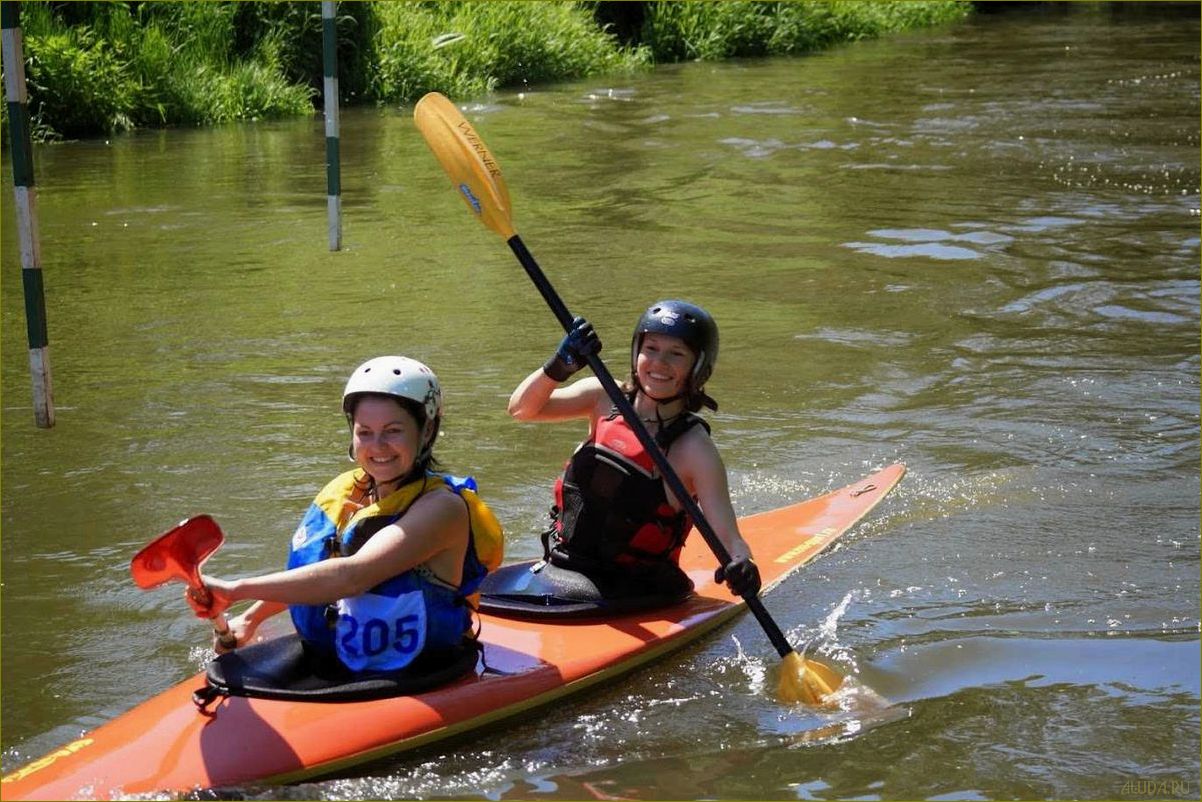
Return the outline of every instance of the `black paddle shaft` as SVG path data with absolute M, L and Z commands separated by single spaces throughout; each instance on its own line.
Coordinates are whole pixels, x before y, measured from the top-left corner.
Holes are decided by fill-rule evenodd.
M 587 356 L 587 362 L 620 413 L 630 426 L 676 496 L 722 566 L 730 562 L 730 555 L 675 471 L 662 450 L 649 433 L 626 396 L 617 385 L 603 361 L 595 353 Z M 573 318 L 564 303 L 518 235 L 514 234 L 507 243 L 566 332 L 570 331 Z M 794 651 L 776 623 L 767 611 L 758 595 L 752 594 L 742 597 L 782 658 Z

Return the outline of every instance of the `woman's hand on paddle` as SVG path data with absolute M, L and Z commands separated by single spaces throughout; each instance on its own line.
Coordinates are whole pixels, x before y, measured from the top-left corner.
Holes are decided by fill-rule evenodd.
M 212 577 L 202 576 L 203 587 L 197 588 L 190 586 L 186 588 L 184 593 L 185 599 L 198 617 L 206 619 L 212 619 L 224 612 L 230 605 L 233 600 L 230 595 L 230 583 Z
M 599 353 L 602 347 L 600 340 L 592 324 L 582 317 L 577 317 L 573 319 L 571 328 L 562 340 L 555 354 L 545 364 L 543 369 L 547 376 L 557 382 L 561 383 L 586 366 L 588 356 Z
M 737 595 L 745 597 L 756 594 L 761 586 L 761 580 L 758 569 L 751 557 L 746 555 L 740 555 L 732 558 L 725 566 L 720 566 L 715 572 L 715 581 L 726 583 L 731 591 Z
M 277 602 L 257 601 L 241 613 L 228 619 L 227 623 L 228 631 L 236 641 L 233 646 L 222 644 L 220 632 L 215 635 L 213 647 L 218 654 L 222 654 L 234 648 L 245 646 L 256 640 L 256 635 L 261 625 L 271 617 L 288 610 L 288 604 Z
M 234 640 L 234 646 L 228 646 L 222 642 L 222 634 L 214 632 L 212 648 L 219 654 L 223 654 L 233 649 L 244 645 L 249 642 L 258 626 L 258 622 L 246 613 L 227 619 L 228 633 Z

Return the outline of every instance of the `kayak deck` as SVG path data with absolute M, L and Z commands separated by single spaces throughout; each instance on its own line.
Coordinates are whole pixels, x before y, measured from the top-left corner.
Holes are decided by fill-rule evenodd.
M 482 615 L 482 659 L 473 672 L 442 687 L 412 696 L 352 702 L 305 702 L 227 697 L 201 712 L 192 701 L 192 692 L 206 684 L 202 673 L 162 693 L 77 740 L 3 778 L 0 790 L 5 799 L 107 798 L 113 795 L 296 781 L 413 748 L 506 718 L 620 675 L 698 639 L 744 610 L 744 603 L 713 580 L 715 561 L 700 536 L 693 536 L 682 553 L 681 566 L 697 586 L 695 594 L 678 605 L 595 620 L 533 621 Z M 801 503 L 739 519 L 739 525 L 759 564 L 765 592 L 806 563 L 869 512 L 901 480 L 905 466 L 894 464 L 850 486 Z

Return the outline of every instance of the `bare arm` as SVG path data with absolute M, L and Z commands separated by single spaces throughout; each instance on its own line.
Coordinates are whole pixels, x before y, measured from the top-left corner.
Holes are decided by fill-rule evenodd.
M 679 471 L 687 487 L 691 485 L 698 504 L 720 541 L 734 560 L 741 557 L 751 558 L 751 549 L 738 531 L 737 519 L 730 497 L 726 468 L 716 447 L 702 428 L 696 427 L 677 445 L 673 455 L 678 457 L 683 466 Z
M 250 637 L 259 626 L 267 619 L 287 610 L 288 605 L 280 602 L 259 601 L 236 617 L 241 620 L 245 633 L 245 637 Z M 232 619 L 230 627 L 234 626 Z
M 230 633 L 234 636 L 236 646 L 243 646 L 252 640 L 260 625 L 266 620 L 288 609 L 286 604 L 276 602 L 258 601 L 242 613 L 229 619 L 228 624 Z M 222 645 L 220 636 L 215 634 L 213 647 L 219 654 L 230 650 Z
M 400 521 L 377 532 L 354 555 L 260 576 L 228 581 L 206 576 L 202 579 L 214 599 L 204 614 L 213 615 L 239 600 L 257 599 L 280 608 L 295 604 L 322 604 L 361 594 L 377 584 L 423 563 L 436 561 L 444 553 L 459 557 L 460 566 L 468 535 L 468 518 L 466 508 L 459 498 L 449 491 L 432 493 L 418 499 Z M 458 582 L 459 577 L 445 577 Z
M 606 397 L 604 389 L 596 377 L 587 377 L 565 387 L 559 387 L 557 382 L 548 376 L 540 367 L 523 380 L 513 392 L 509 400 L 508 411 L 513 418 L 523 421 L 558 421 L 592 416 L 600 400 Z
M 739 532 L 737 521 L 730 498 L 727 474 L 721 458 L 707 433 L 696 427 L 682 439 L 684 462 L 688 470 L 685 487 L 690 486 L 704 515 L 730 556 L 730 560 L 715 571 L 715 580 L 726 584 L 733 594 L 749 598 L 759 592 L 761 582 L 759 571 L 753 560 L 750 548 Z
M 601 351 L 601 343 L 592 325 L 585 318 L 576 317 L 552 358 L 524 379 L 512 393 L 508 405 L 508 413 L 516 419 L 526 421 L 554 421 L 590 416 L 597 403 L 597 398 L 605 392 L 596 378 L 582 380 L 563 388 L 558 387 L 574 374 L 583 369 L 589 358 Z

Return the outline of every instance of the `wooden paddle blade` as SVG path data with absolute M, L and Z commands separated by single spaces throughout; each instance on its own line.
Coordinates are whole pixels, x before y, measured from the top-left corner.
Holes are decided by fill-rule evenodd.
M 131 559 L 130 570 L 135 584 L 144 589 L 155 587 L 173 579 L 177 579 L 195 587 L 201 587 L 199 567 L 224 541 L 224 534 L 214 519 L 207 515 L 199 515 L 185 520 L 144 547 Z
M 514 236 L 509 195 L 498 164 L 483 141 L 453 103 L 437 92 L 431 92 L 419 100 L 414 109 L 415 124 L 468 207 L 484 224 L 507 240 Z
M 800 702 L 812 706 L 819 706 L 824 704 L 829 696 L 841 686 L 844 678 L 831 668 L 817 661 L 805 659 L 794 650 L 784 657 L 778 686 L 778 698 L 785 702 L 794 703 Z

